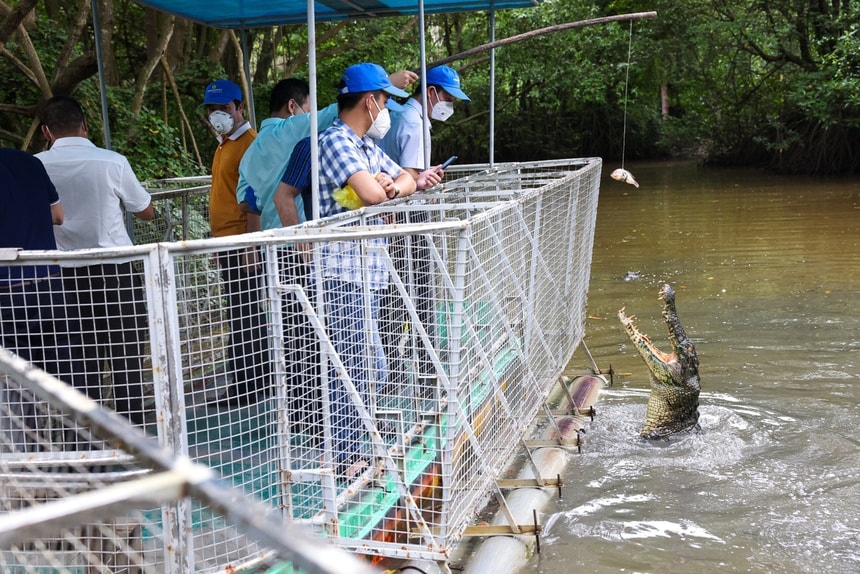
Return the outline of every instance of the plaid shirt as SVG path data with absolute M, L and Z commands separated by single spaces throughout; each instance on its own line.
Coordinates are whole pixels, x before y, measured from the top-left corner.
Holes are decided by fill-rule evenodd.
M 344 186 L 352 175 L 361 171 L 366 171 L 373 175 L 383 171 L 395 178 L 403 171 L 368 137 L 361 138 L 339 118 L 320 137 L 320 216 L 324 217 L 348 211 L 344 207 L 335 202 L 332 196 L 335 191 Z M 323 276 L 355 284 L 364 283 L 363 268 L 367 269 L 370 281 L 370 289 L 376 290 L 386 287 L 388 283 L 388 273 L 381 250 L 387 250 L 388 238 L 376 238 L 364 241 L 344 241 L 325 244 L 323 248 Z M 382 219 L 377 217 L 368 221 L 372 224 L 382 224 Z

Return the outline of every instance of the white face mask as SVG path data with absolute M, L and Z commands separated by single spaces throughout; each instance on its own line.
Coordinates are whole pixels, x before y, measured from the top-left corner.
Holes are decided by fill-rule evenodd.
M 432 108 L 430 112 L 430 117 L 434 120 L 443 122 L 450 118 L 454 113 L 454 106 L 453 102 L 447 101 L 443 101 L 438 98 L 438 91 L 436 91 L 437 103 Z
M 434 120 L 443 122 L 450 118 L 454 113 L 454 106 L 453 102 L 442 101 L 438 101 L 436 105 L 432 108 L 430 116 Z
M 215 131 L 219 134 L 224 135 L 229 133 L 232 131 L 234 124 L 234 120 L 233 116 L 223 111 L 218 110 L 209 114 L 209 121 Z
M 368 109 L 368 113 L 371 115 L 372 123 L 366 134 L 370 137 L 376 139 L 382 139 L 389 130 L 391 126 L 391 122 L 388 108 L 380 109 L 374 98 L 373 100 L 374 104 L 379 112 L 375 120 L 373 118 L 371 113 Z

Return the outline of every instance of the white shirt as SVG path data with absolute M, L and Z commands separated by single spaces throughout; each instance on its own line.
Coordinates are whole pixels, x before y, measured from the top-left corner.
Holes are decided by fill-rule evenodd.
M 64 137 L 56 140 L 50 150 L 36 154 L 43 164 L 57 190 L 64 209 L 64 221 L 62 225 L 53 227 L 58 248 L 64 250 L 104 247 L 131 246 L 132 242 L 126 230 L 124 209 L 134 213 L 145 210 L 151 202 L 151 197 L 137 179 L 127 159 L 121 154 L 95 146 L 89 139 L 81 137 Z

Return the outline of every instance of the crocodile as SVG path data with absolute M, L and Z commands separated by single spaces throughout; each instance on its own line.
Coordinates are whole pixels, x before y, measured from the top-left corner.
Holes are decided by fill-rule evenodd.
M 656 348 L 647 335 L 640 332 L 634 324 L 635 317 L 626 315 L 623 308 L 618 312 L 618 316 L 631 341 L 648 368 L 651 390 L 647 407 L 646 422 L 639 436 L 649 439 L 662 439 L 679 432 L 699 430 L 698 400 L 700 391 L 699 364 L 695 346 L 682 327 L 676 311 L 674 290 L 667 284 L 663 284 L 658 297 L 663 303 L 662 316 L 668 328 L 671 352 L 667 353 Z

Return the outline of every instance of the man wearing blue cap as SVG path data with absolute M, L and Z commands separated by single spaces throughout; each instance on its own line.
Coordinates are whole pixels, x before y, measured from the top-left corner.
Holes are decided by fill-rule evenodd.
M 320 136 L 320 213 L 323 217 L 347 211 L 347 207 L 335 200 L 335 192 L 348 185 L 362 205 L 372 205 L 412 194 L 416 188 L 416 180 L 389 158 L 373 141 L 384 137 L 390 126 L 389 110 L 386 106 L 390 96 L 407 97 L 407 93 L 392 85 L 385 70 L 377 64 L 363 63 L 348 67 L 338 86 L 338 118 Z M 322 271 L 325 281 L 326 314 L 332 342 L 352 382 L 365 400 L 373 383 L 383 383 L 387 377 L 386 362 L 377 325 L 378 293 L 388 285 L 388 274 L 385 262 L 386 238 L 325 243 L 322 250 Z M 336 472 L 347 477 L 356 473 L 366 461 L 361 461 L 362 425 L 341 378 L 333 371 L 330 386 Z M 422 184 L 429 186 L 440 179 L 433 172 L 421 177 Z M 381 218 L 375 217 L 369 223 L 383 224 Z M 365 305 L 364 292 L 369 293 L 370 301 Z
M 246 203 L 247 208 L 261 216 L 261 226 L 263 230 L 278 228 L 306 221 L 305 213 L 311 213 L 313 207 L 309 204 L 296 211 L 297 219 L 281 220 L 273 199 L 292 152 L 298 142 L 310 134 L 310 107 L 309 86 L 306 81 L 298 78 L 289 78 L 278 82 L 272 92 L 270 100 L 270 117 L 262 122 L 259 133 L 242 158 L 239 168 L 239 183 L 236 191 L 238 203 Z M 318 111 L 318 128 L 320 132 L 329 127 L 337 116 L 337 104 L 332 104 Z M 405 87 L 417 80 L 417 75 L 410 71 L 398 71 L 390 75 L 390 80 L 395 86 Z M 296 197 L 297 208 L 301 208 L 303 200 Z
M 471 101 L 462 89 L 459 74 L 449 66 L 439 66 L 426 71 L 426 87 L 418 85 L 401 110 L 392 112 L 392 127 L 383 139 L 382 145 L 385 152 L 417 181 L 423 172 L 434 171 L 441 177 L 445 175 L 439 166 L 427 169 L 425 155 L 425 121 L 422 102 L 426 100 L 429 117 L 435 121 L 446 121 L 454 114 L 454 100 Z M 429 336 L 433 338 L 434 310 L 434 292 L 430 253 L 424 236 L 401 237 L 392 238 L 390 251 L 396 270 L 407 286 L 421 322 Z M 405 326 L 409 321 L 406 309 L 395 287 L 389 287 L 387 294 L 383 296 L 382 313 L 380 322 L 383 344 L 390 357 L 409 362 L 417 358 L 418 388 L 429 392 L 433 377 L 432 365 L 422 343 L 416 343 L 414 353 L 400 345 Z M 418 209 L 397 214 L 397 224 L 428 222 L 428 212 Z M 393 377 L 404 377 L 407 369 L 395 368 L 390 371 Z M 427 189 L 419 183 L 417 190 Z M 431 124 L 427 122 L 428 136 Z M 413 283 L 406 282 L 410 277 Z
M 266 385 L 269 368 L 264 312 L 257 299 L 261 292 L 255 252 L 251 250 L 233 250 L 219 253 L 218 261 L 225 294 L 228 301 L 227 311 L 230 324 L 229 354 L 232 380 L 224 397 L 229 404 L 250 403 Z M 207 85 L 203 101 L 212 127 L 218 135 L 219 144 L 213 158 L 209 208 L 212 237 L 222 237 L 260 230 L 259 215 L 243 212 L 237 201 L 236 190 L 239 178 L 239 165 L 242 157 L 257 135 L 243 115 L 243 93 L 237 84 L 225 79 L 219 79 Z
M 424 132 L 424 119 L 422 102 L 426 100 L 430 118 L 435 121 L 446 121 L 454 114 L 454 102 L 458 100 L 470 102 L 470 98 L 462 91 L 459 74 L 452 68 L 445 66 L 439 66 L 426 71 L 426 90 L 422 85 L 417 86 L 411 98 L 404 104 L 403 109 L 392 114 L 392 127 L 383 140 L 383 148 L 390 157 L 417 179 L 420 173 L 426 169 L 424 147 L 425 143 Z

